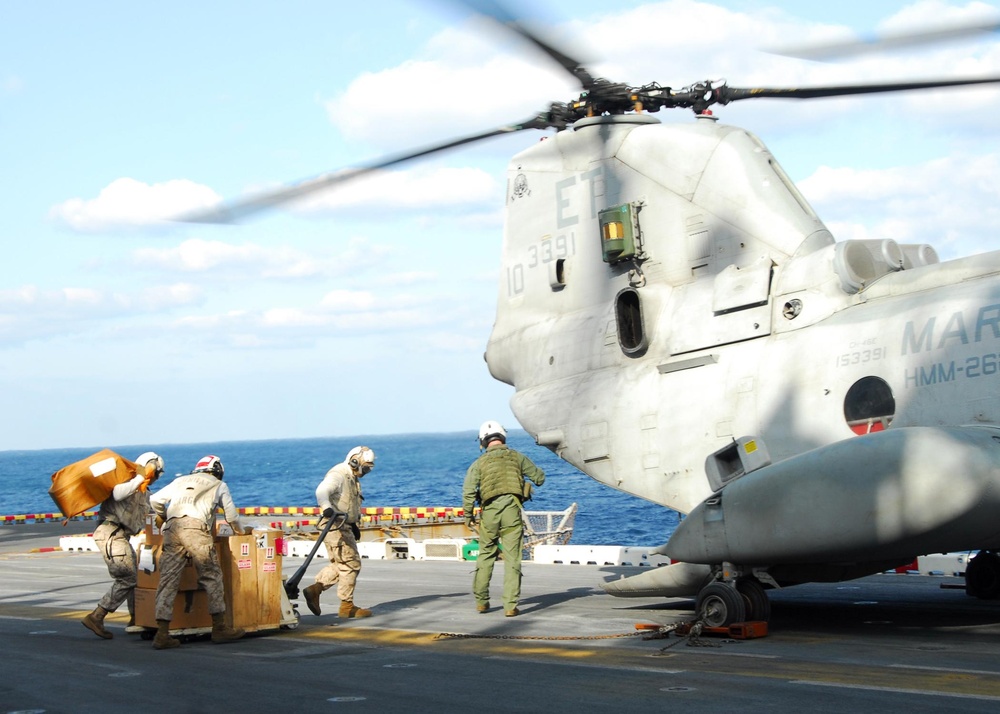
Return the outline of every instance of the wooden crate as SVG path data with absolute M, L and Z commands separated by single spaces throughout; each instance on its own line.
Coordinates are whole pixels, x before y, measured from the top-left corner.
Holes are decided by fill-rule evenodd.
M 226 621 L 228 625 L 252 631 L 279 628 L 282 615 L 282 558 L 278 541 L 284 536 L 281 531 L 258 531 L 251 535 L 216 537 L 215 544 L 222 572 L 225 591 Z M 211 626 L 211 618 L 207 610 L 207 593 L 202 589 L 179 590 L 175 603 L 171 630 Z M 145 574 L 136 591 L 136 624 L 145 627 L 156 627 L 155 614 L 156 571 Z M 196 570 L 190 565 L 192 573 Z M 146 587 L 152 581 L 152 587 Z

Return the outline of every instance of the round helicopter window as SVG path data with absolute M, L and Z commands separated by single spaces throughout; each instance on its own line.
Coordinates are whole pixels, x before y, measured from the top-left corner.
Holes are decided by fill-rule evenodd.
M 856 434 L 866 434 L 883 430 L 889 426 L 894 415 L 895 403 L 891 388 L 886 381 L 878 377 L 868 376 L 857 381 L 849 388 L 844 401 L 844 413 L 847 424 Z

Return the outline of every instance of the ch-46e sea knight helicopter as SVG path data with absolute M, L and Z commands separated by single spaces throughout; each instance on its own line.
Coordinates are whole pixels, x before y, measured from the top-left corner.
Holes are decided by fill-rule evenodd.
M 928 553 L 976 550 L 965 575 L 969 595 L 1000 598 L 1000 251 L 941 263 L 931 245 L 901 245 L 892 240 L 836 241 L 760 140 L 743 129 L 718 122 L 709 107 L 752 98 L 812 98 L 1000 82 L 1000 77 L 798 89 L 738 88 L 706 81 L 679 90 L 652 84 L 636 88 L 598 78 L 496 5 L 488 13 L 540 48 L 580 82 L 583 93 L 530 119 L 209 209 L 187 220 L 224 222 L 396 164 L 502 134 L 533 129 L 556 129 L 555 135 L 520 152 L 510 161 L 497 314 L 485 355 L 492 376 L 514 387 L 511 410 L 535 440 L 598 481 L 686 514 L 661 551 L 677 563 L 604 585 L 619 596 L 696 596 L 699 615 L 712 625 L 769 618 L 768 589 L 812 581 L 840 581 L 882 571 Z M 668 108 L 691 108 L 697 118 L 690 124 L 662 124 L 652 113 Z

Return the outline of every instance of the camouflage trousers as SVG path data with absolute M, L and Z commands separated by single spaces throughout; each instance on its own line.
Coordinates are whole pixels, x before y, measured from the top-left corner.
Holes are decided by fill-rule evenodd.
M 187 558 L 191 558 L 198 574 L 199 585 L 207 591 L 209 614 L 225 613 L 225 604 L 223 578 L 211 532 L 204 522 L 196 518 L 184 516 L 169 519 L 163 528 L 163 544 L 159 562 L 159 583 L 156 594 L 156 620 L 171 620 L 182 573 Z
M 134 615 L 134 595 L 137 579 L 137 565 L 135 552 L 131 545 L 127 529 L 111 521 L 105 521 L 95 529 L 93 536 L 95 544 L 105 560 L 108 570 L 114 582 L 98 603 L 100 607 L 110 612 L 116 611 L 122 603 L 126 601 L 130 616 Z
M 361 568 L 361 559 L 356 540 L 349 525 L 345 524 L 341 529 L 332 528 L 323 540 L 330 562 L 316 575 L 315 582 L 322 585 L 324 591 L 336 584 L 338 596 L 341 601 L 353 602 L 356 580 Z
M 504 609 L 510 611 L 517 607 L 520 598 L 522 574 L 523 523 L 520 503 L 515 495 L 507 494 L 498 497 L 482 508 L 479 531 L 479 551 L 473 583 L 473 592 L 477 605 L 486 605 L 489 601 L 489 588 L 495 562 L 499 554 L 499 545 L 503 548 L 504 575 L 503 600 Z

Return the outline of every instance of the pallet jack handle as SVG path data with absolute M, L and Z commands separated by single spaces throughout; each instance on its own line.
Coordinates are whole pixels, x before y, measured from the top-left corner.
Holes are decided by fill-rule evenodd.
M 299 594 L 299 590 L 298 585 L 328 532 L 335 526 L 339 528 L 346 521 L 347 513 L 335 512 L 325 525 L 304 562 L 289 579 L 285 582 L 284 587 L 286 594 L 290 600 L 296 600 Z

